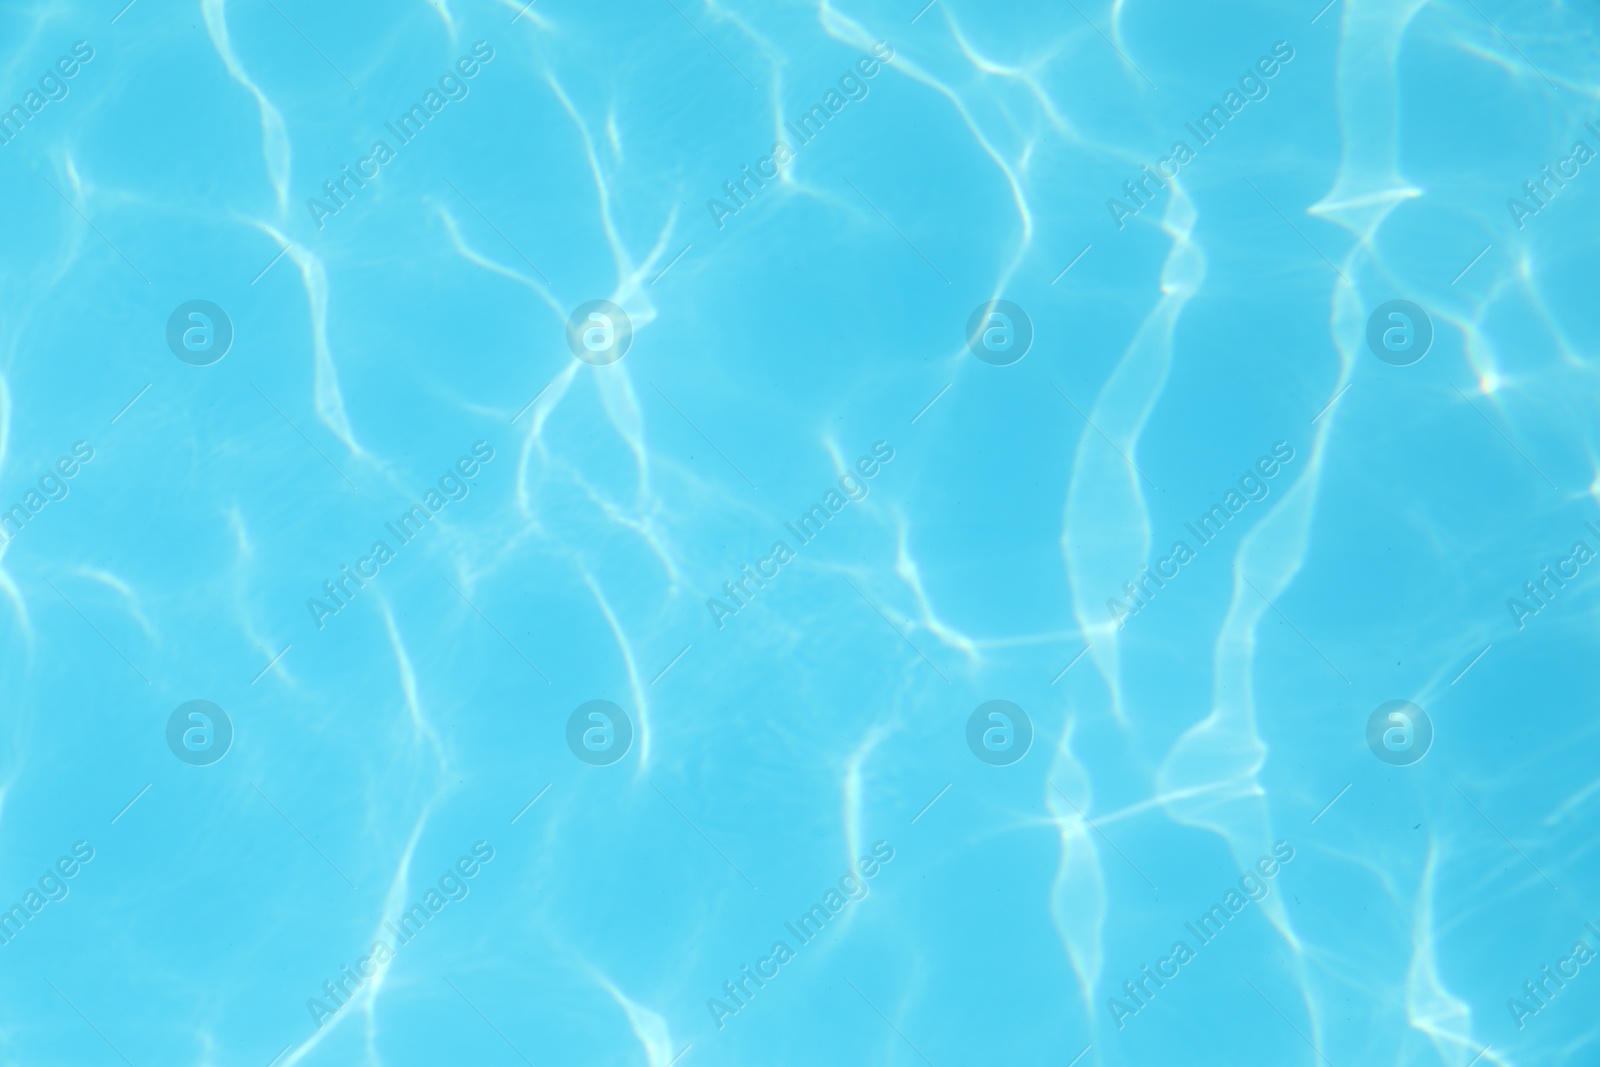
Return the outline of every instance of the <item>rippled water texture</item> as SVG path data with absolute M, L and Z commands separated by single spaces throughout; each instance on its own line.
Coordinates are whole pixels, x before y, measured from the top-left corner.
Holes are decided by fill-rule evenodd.
M 1600 1063 L 1594 671 L 1600 548 L 1595 222 L 1600 186 L 1595 7 L 1567 0 L 1024 3 L 425 0 L 345 5 L 293 0 L 33 0 L 0 15 L 0 1065 L 497 1065 L 1530 1065 Z

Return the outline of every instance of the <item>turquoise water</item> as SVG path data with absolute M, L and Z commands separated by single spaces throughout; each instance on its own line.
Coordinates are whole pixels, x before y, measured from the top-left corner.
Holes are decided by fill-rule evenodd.
M 0 279 L 0 1064 L 725 1064 L 1579 1064 L 1599 1061 L 1593 687 L 1600 531 L 1593 212 L 1600 203 L 1594 9 L 1581 3 L 1031 4 L 429 3 L 319 6 L 299 0 L 14 5 L 0 17 Z

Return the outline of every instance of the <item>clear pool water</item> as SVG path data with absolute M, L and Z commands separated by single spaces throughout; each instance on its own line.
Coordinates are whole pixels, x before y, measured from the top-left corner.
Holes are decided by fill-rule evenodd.
M 1600 175 L 1593 5 L 1484 1 L 759 4 L 680 0 L 319 5 L 298 0 L 14 4 L 0 16 L 0 801 L 0 1064 L 650 1065 L 1584 1064 L 1600 1061 L 1594 673 L 1600 562 L 1594 246 Z

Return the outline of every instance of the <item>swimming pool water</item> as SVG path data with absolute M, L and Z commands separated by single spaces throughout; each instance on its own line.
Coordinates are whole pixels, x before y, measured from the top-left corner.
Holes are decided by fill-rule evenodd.
M 1594 245 L 1600 122 L 1593 5 L 1557 2 L 1064 3 L 461 0 L 321 6 L 298 0 L 16 5 L 0 16 L 0 708 L 0 1063 L 682 1065 L 1578 1064 L 1600 1062 L 1594 696 L 1600 544 Z

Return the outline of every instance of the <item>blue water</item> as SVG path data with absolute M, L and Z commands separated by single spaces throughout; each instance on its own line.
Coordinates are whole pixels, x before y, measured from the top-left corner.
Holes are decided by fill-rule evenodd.
M 1600 1063 L 1594 686 L 1600 534 L 1595 228 L 1600 142 L 1593 6 L 1565 2 L 1011 3 L 460 2 L 319 5 L 300 0 L 12 4 L 0 21 L 0 774 L 0 1064 L 1100 1065 Z

